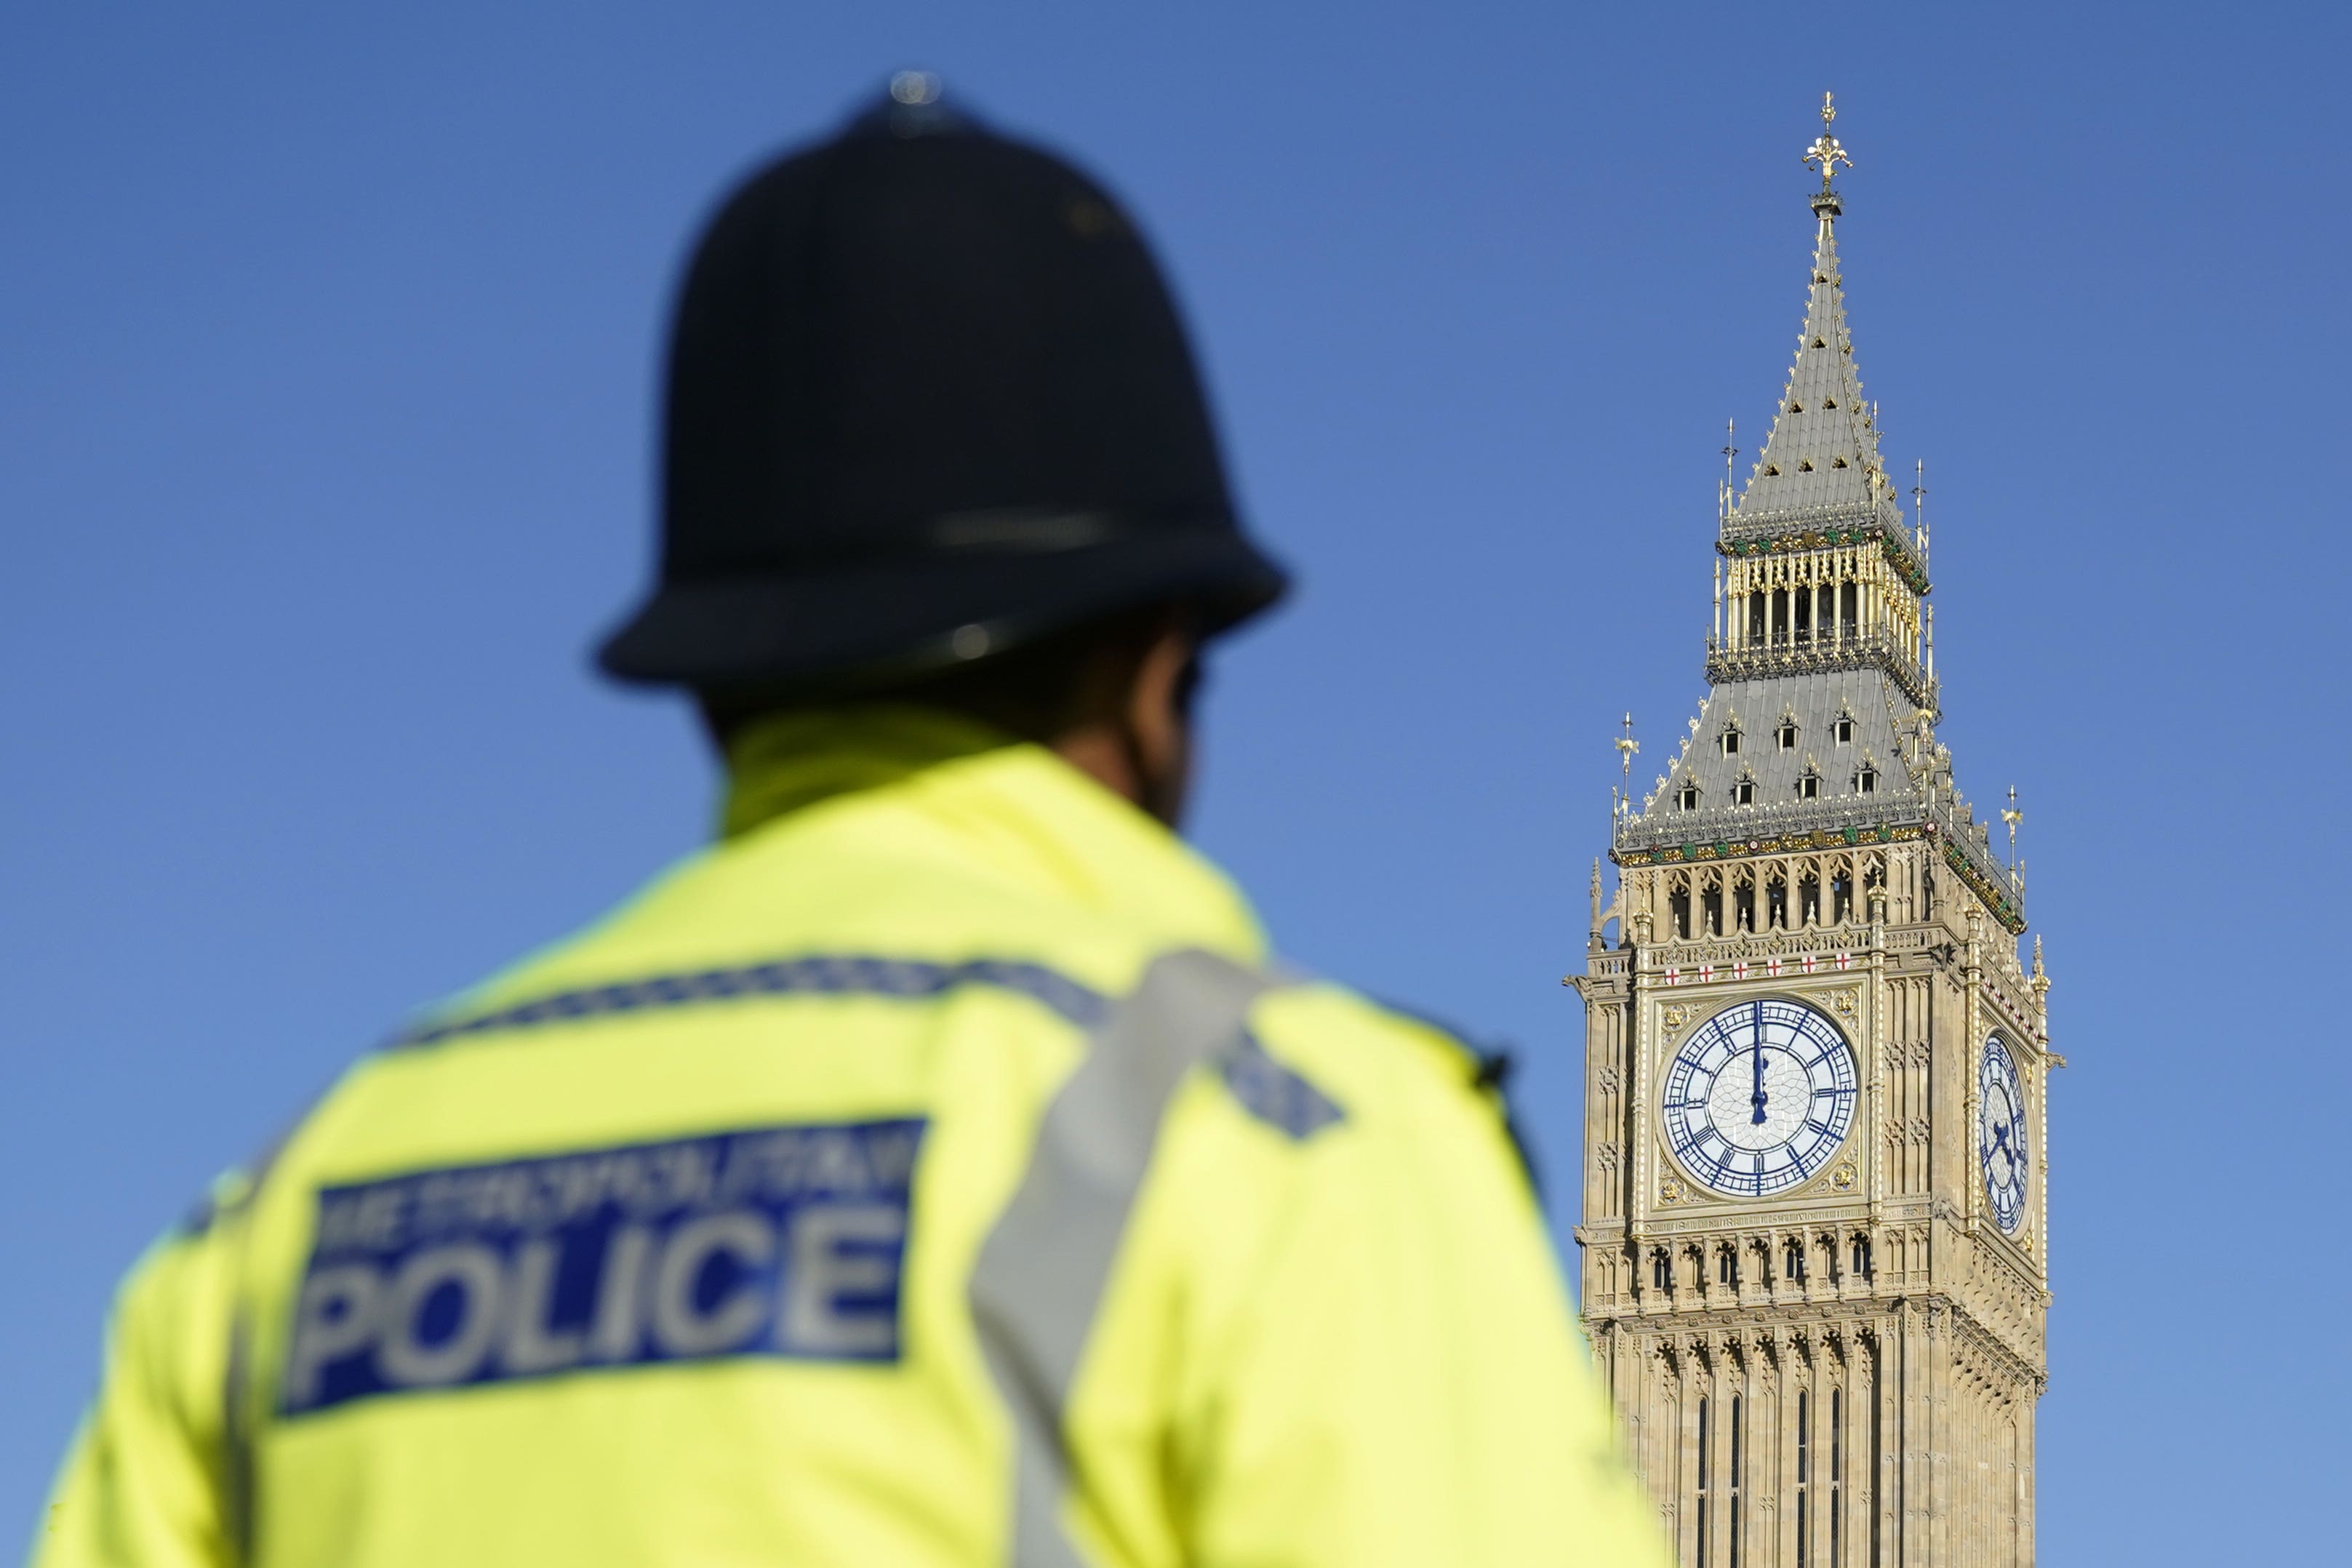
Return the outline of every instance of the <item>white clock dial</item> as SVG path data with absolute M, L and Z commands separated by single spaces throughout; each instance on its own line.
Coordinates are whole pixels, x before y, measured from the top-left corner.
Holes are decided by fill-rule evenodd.
M 2030 1163 L 2026 1131 L 2025 1105 L 2012 1058 L 2003 1039 L 1998 1034 L 1988 1038 L 1979 1065 L 1978 1139 L 1986 1192 L 1995 1220 L 2005 1233 L 2015 1235 L 2023 1224 Z
M 1698 1027 L 1677 1050 L 1665 1073 L 1662 1097 L 1666 1139 L 1679 1163 L 1702 1185 L 1723 1195 L 1759 1196 L 1784 1191 L 1808 1179 L 1823 1167 L 1846 1137 L 1853 1113 L 1856 1078 L 1853 1052 L 1840 1031 L 1822 1013 L 1792 1001 L 1761 1000 L 1734 1004 Z

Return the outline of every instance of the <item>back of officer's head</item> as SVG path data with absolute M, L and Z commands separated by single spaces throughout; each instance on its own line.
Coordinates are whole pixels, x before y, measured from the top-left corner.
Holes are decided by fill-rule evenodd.
M 1098 700 L 1104 678 L 1175 625 L 1207 637 L 1263 609 L 1283 592 L 1284 574 L 1242 536 L 1198 374 L 1167 287 L 1135 225 L 1101 186 L 1059 157 L 997 135 L 940 103 L 934 80 L 910 74 L 836 136 L 761 167 L 724 202 L 699 238 L 678 297 L 667 369 L 660 577 L 655 592 L 603 647 L 603 666 L 621 679 L 687 687 L 723 726 L 779 707 L 895 694 L 963 708 L 1036 739 Z

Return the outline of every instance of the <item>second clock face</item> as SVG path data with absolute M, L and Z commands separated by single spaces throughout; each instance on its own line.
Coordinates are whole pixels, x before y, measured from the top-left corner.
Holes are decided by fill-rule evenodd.
M 2023 1222 L 2029 1163 L 2024 1116 L 2024 1101 L 2011 1056 L 2000 1036 L 1995 1034 L 1986 1041 L 1979 1069 L 1979 1152 L 1987 1194 L 1996 1221 L 2006 1234 L 2016 1235 Z
M 1679 1047 L 1666 1069 L 1662 1095 L 1666 1136 L 1680 1163 L 1696 1180 L 1718 1194 L 1759 1197 L 1792 1188 L 1820 1172 L 1844 1140 L 1853 1114 L 1856 1076 L 1853 1053 L 1843 1035 L 1825 1015 L 1809 1006 L 1781 999 L 1737 1003 L 1700 1026 Z

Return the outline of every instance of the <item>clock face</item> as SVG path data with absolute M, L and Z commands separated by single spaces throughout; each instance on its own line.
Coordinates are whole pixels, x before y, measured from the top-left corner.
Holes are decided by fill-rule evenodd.
M 1979 1142 L 1986 1191 L 1995 1219 L 2004 1232 L 2014 1236 L 2023 1223 L 2029 1164 L 2025 1121 L 2025 1106 L 2011 1055 L 2000 1036 L 1990 1036 L 1984 1048 L 1979 1071 Z
M 1820 1172 L 1843 1142 L 1853 1115 L 1856 1077 L 1853 1052 L 1838 1028 L 1820 1011 L 1788 1000 L 1759 1000 L 1736 1004 L 1700 1026 L 1677 1050 L 1665 1073 L 1662 1098 L 1666 1136 L 1678 1160 L 1691 1176 L 1714 1193 L 1733 1196 L 1759 1196 L 1790 1189 Z

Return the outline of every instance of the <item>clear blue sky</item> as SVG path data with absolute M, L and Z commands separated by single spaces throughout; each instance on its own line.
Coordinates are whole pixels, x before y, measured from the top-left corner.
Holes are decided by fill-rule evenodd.
M 689 226 L 755 155 L 828 127 L 894 66 L 928 64 L 994 120 L 1077 152 L 1127 195 L 1162 245 L 1199 333 L 1248 509 L 1306 580 L 1297 603 L 1219 661 L 1197 837 L 1254 890 L 1283 944 L 1303 960 L 1523 1045 L 1528 1110 L 1560 1189 L 1574 1182 L 1584 886 L 1604 833 L 1617 714 L 1630 707 L 1654 761 L 1697 701 L 1722 420 L 1759 437 L 1801 322 L 1811 228 L 1799 156 L 1828 87 L 1854 159 L 1842 237 L 1856 352 L 1898 468 L 1928 459 L 1947 723 L 1963 787 L 1983 801 L 2017 784 L 2063 1072 L 2051 1110 L 2054 1374 L 2042 1420 L 2042 1544 L 2049 1563 L 2320 1560 L 2339 1553 L 2349 1248 L 2304 1207 L 2339 1205 L 2350 1071 L 2337 1008 L 2352 922 L 2342 668 L 2348 35 L 2341 7 L 1961 7 L 796 6 L 13 7 L 0 27 L 0 974 L 5 975 L 0 1531 L 26 1531 L 93 1373 L 103 1302 L 142 1243 L 407 1009 L 591 917 L 703 833 L 713 777 L 677 706 L 599 687 L 583 658 L 646 563 L 653 372 L 667 294 Z

